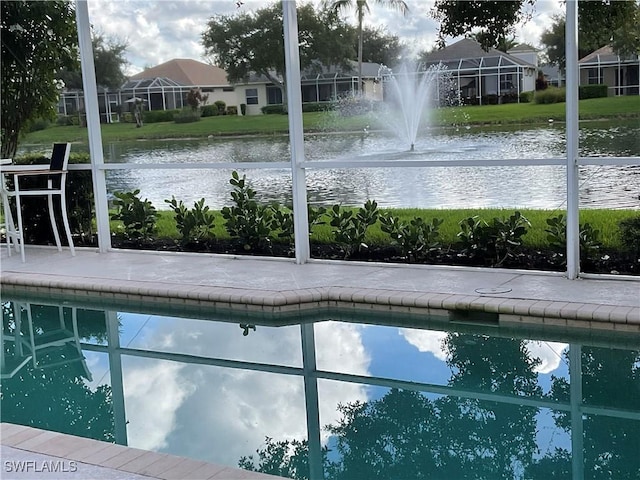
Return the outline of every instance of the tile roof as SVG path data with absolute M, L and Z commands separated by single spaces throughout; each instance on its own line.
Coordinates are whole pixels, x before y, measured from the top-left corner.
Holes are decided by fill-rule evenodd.
M 430 63 L 445 62 L 455 60 L 477 58 L 499 57 L 501 56 L 507 58 L 513 63 L 529 66 L 529 63 L 517 57 L 493 48 L 485 51 L 477 41 L 466 38 L 457 42 L 442 49 L 432 52 L 425 57 L 425 62 Z
M 175 59 L 145 70 L 131 77 L 132 80 L 150 79 L 160 77 L 165 77 L 187 86 L 229 85 L 226 72 L 221 68 L 190 59 Z

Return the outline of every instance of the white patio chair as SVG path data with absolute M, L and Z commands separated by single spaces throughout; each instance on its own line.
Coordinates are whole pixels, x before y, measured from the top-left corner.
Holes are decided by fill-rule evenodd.
M 68 161 L 71 147 L 71 143 L 55 143 L 53 149 L 49 169 L 35 169 L 31 166 L 22 166 L 13 165 L 2 168 L 3 175 L 12 175 L 14 180 L 13 189 L 9 189 L 4 181 L 2 193 L 5 210 L 8 210 L 8 197 L 15 197 L 17 221 L 17 229 L 11 220 L 7 225 L 7 243 L 12 238 L 19 245 L 22 261 L 25 262 L 23 224 L 21 206 L 21 197 L 27 197 L 42 196 L 47 197 L 50 221 L 58 250 L 62 251 L 61 243 L 53 206 L 53 196 L 59 196 L 64 227 L 68 243 L 72 256 L 76 255 L 68 219 L 65 192 Z M 20 181 L 25 178 L 42 177 L 47 176 L 47 187 L 21 187 Z M 11 215 L 6 215 L 6 219 L 11 219 Z M 9 256 L 11 251 L 9 244 Z

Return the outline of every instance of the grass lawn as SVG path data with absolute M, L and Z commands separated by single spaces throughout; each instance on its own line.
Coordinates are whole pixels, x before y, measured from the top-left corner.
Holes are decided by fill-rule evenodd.
M 101 125 L 103 141 L 108 142 L 139 139 L 192 138 L 214 136 L 255 134 L 268 135 L 286 134 L 288 130 L 288 117 L 284 115 L 258 115 L 254 116 L 226 116 L 202 118 L 199 122 L 180 124 L 172 122 L 153 123 L 145 124 L 141 129 L 130 123 L 108 124 Z M 432 124 L 437 126 L 462 125 L 508 125 L 546 123 L 551 119 L 564 122 L 566 105 L 562 103 L 550 104 L 521 103 L 515 104 L 477 106 L 468 106 L 438 109 L 433 112 Z M 599 119 L 640 118 L 640 96 L 626 96 L 581 100 L 579 106 L 581 120 Z M 371 122 L 369 118 L 362 116 L 343 118 L 321 112 L 303 113 L 305 131 L 338 131 L 361 130 Z M 22 144 L 50 144 L 57 141 L 65 141 L 87 143 L 87 129 L 76 126 L 52 126 L 46 129 L 27 134 L 22 140 Z

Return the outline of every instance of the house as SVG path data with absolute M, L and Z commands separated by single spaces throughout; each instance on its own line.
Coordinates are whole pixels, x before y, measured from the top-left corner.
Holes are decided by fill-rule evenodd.
M 131 110 L 135 98 L 141 99 L 148 110 L 166 110 L 179 109 L 187 106 L 186 96 L 191 89 L 198 88 L 208 96 L 206 104 L 212 104 L 217 100 L 222 100 L 228 105 L 236 105 L 235 87 L 227 81 L 227 73 L 220 68 L 190 59 L 175 59 L 145 70 L 133 76 L 115 92 L 101 87 L 98 88 L 98 99 L 101 121 L 107 123 L 118 122 L 119 114 Z M 81 119 L 84 111 L 84 98 L 82 90 L 66 90 L 61 95 L 58 106 L 58 114 L 64 116 L 79 115 Z
M 640 63 L 638 54 L 625 56 L 622 57 L 616 54 L 611 46 L 604 46 L 579 60 L 580 80 L 580 85 L 591 84 L 605 84 L 608 86 L 609 96 L 626 95 L 639 95 L 640 79 Z
M 473 39 L 466 38 L 442 49 L 431 52 L 423 58 L 426 66 L 441 65 L 445 67 L 462 99 L 469 104 L 498 103 L 518 101 L 521 92 L 534 90 L 537 71 L 537 54 L 534 58 L 530 49 L 521 48 L 516 50 L 513 54 L 503 52 L 493 48 L 486 51 Z M 535 63 L 530 63 L 535 59 Z
M 220 100 L 238 112 L 242 111 L 241 104 L 246 105 L 246 115 L 262 114 L 262 107 L 270 105 L 279 105 L 283 103 L 282 92 L 280 88 L 265 76 L 252 74 L 244 82 L 232 83 L 228 82 L 226 73 L 223 69 L 191 59 L 174 59 L 134 75 L 117 92 L 99 88 L 99 105 L 102 121 L 108 123 L 118 121 L 119 113 L 130 111 L 135 98 L 142 99 L 147 110 L 168 110 L 179 109 L 187 106 L 186 96 L 191 89 L 198 88 L 208 96 L 205 105 L 212 104 Z M 302 101 L 308 103 L 333 101 L 348 92 L 357 91 L 357 67 L 354 61 L 345 67 L 336 66 L 328 67 L 316 65 L 305 70 L 301 75 Z M 382 100 L 382 87 L 378 81 L 381 65 L 374 63 L 363 62 L 362 68 L 362 90 L 369 99 Z M 84 109 L 84 100 L 82 91 L 65 91 L 61 96 L 58 108 L 59 115 L 66 116 L 80 114 Z
M 314 65 L 301 72 L 301 91 L 303 104 L 308 103 L 331 102 L 347 94 L 356 92 L 358 80 L 356 62 L 351 61 L 346 67 Z M 247 105 L 247 115 L 260 114 L 262 107 L 272 105 L 281 105 L 283 101 L 283 93 L 279 86 L 263 75 L 252 74 L 244 83 L 236 84 L 239 99 Z M 362 91 L 367 98 L 374 100 L 382 100 L 382 91 L 378 81 L 381 67 L 378 63 L 362 62 Z

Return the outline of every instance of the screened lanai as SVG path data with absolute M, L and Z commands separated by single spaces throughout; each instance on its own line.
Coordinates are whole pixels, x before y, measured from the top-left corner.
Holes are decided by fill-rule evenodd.
M 590 155 L 579 152 L 577 37 L 569 35 L 567 42 L 567 74 L 566 123 L 545 131 L 513 137 L 505 141 L 499 140 L 493 143 L 501 151 L 498 157 L 482 146 L 471 145 L 456 149 L 435 145 L 433 138 L 425 138 L 422 156 L 403 157 L 401 148 L 385 156 L 390 150 L 387 144 L 373 144 L 364 155 L 348 155 L 340 142 L 328 152 L 316 150 L 312 137 L 305 137 L 302 118 L 302 79 L 297 46 L 296 2 L 286 0 L 283 5 L 285 21 L 285 52 L 289 134 L 282 149 L 271 144 L 240 157 L 225 154 L 219 159 L 212 159 L 221 148 L 209 150 L 204 160 L 195 162 L 192 157 L 174 161 L 175 153 L 163 156 L 161 161 L 148 161 L 143 164 L 119 160 L 105 161 L 96 105 L 88 105 L 89 119 L 89 135 L 96 205 L 99 246 L 101 251 L 111 250 L 106 177 L 126 171 L 144 187 L 156 183 L 163 185 L 156 204 L 160 205 L 183 185 L 187 185 L 185 193 L 200 195 L 216 195 L 216 202 L 228 193 L 216 185 L 228 186 L 227 176 L 231 170 L 251 171 L 257 187 L 282 193 L 278 200 L 289 202 L 293 207 L 295 227 L 295 259 L 300 264 L 310 260 L 309 229 L 306 206 L 308 198 L 316 198 L 322 195 L 352 194 L 365 195 L 370 199 L 382 199 L 393 195 L 410 203 L 423 192 L 434 191 L 433 201 L 442 206 L 449 188 L 459 188 L 464 197 L 478 199 L 474 207 L 484 206 L 495 186 L 510 205 L 518 207 L 531 205 L 530 196 L 514 201 L 516 192 L 524 191 L 533 183 L 542 179 L 540 189 L 554 183 L 553 192 L 557 199 L 544 205 L 567 212 L 567 253 L 566 276 L 576 279 L 580 273 L 578 222 L 580 196 L 595 174 L 602 174 L 605 182 L 608 170 L 637 163 L 637 157 Z M 511 91 L 515 94 L 530 89 L 525 82 L 534 80 L 533 67 L 506 54 L 495 54 L 490 51 L 476 57 L 458 51 L 465 43 L 458 42 L 439 52 L 444 58 L 430 58 L 434 62 L 450 62 L 456 84 L 479 97 Z M 87 38 L 81 41 L 86 79 L 91 78 L 90 37 L 85 31 Z M 575 2 L 567 2 L 568 32 L 576 32 L 576 19 L 572 19 Z M 305 77 L 305 82 L 312 82 L 313 96 L 318 99 L 321 79 L 329 83 L 334 79 Z M 367 144 L 373 136 L 367 131 L 353 139 L 354 148 Z M 233 152 L 251 146 L 251 142 L 244 138 L 224 152 Z M 95 86 L 86 82 L 87 98 L 96 94 Z M 395 179 L 403 180 L 397 194 L 389 182 Z M 79 26 L 88 25 L 88 18 L 82 18 L 82 8 L 78 8 Z M 628 184 L 631 178 L 620 173 L 618 184 Z M 484 173 L 498 174 L 497 181 L 485 180 Z M 549 145 L 555 148 L 543 152 L 532 147 Z M 513 184 L 508 183 L 505 172 L 512 172 Z M 276 152 L 273 159 L 266 158 L 270 152 Z M 552 135 L 554 141 L 541 140 Z M 79 7 L 86 6 L 86 2 L 78 1 Z M 445 140 L 456 143 L 459 139 Z M 96 112 L 93 118 L 90 107 Z
M 483 50 L 478 43 L 470 39 L 463 39 L 443 49 L 431 53 L 424 60 L 427 67 L 434 65 L 443 65 L 460 94 L 460 97 L 468 104 L 502 103 L 519 101 L 519 93 L 526 91 L 531 91 L 535 89 L 536 66 L 514 56 L 495 49 Z
M 123 103 L 136 97 L 141 98 L 146 102 L 146 107 L 150 110 L 167 110 L 183 108 L 186 104 L 185 99 L 186 95 L 192 87 L 183 85 L 169 78 L 163 77 L 155 77 L 157 78 L 130 80 L 121 87 L 120 92 Z

